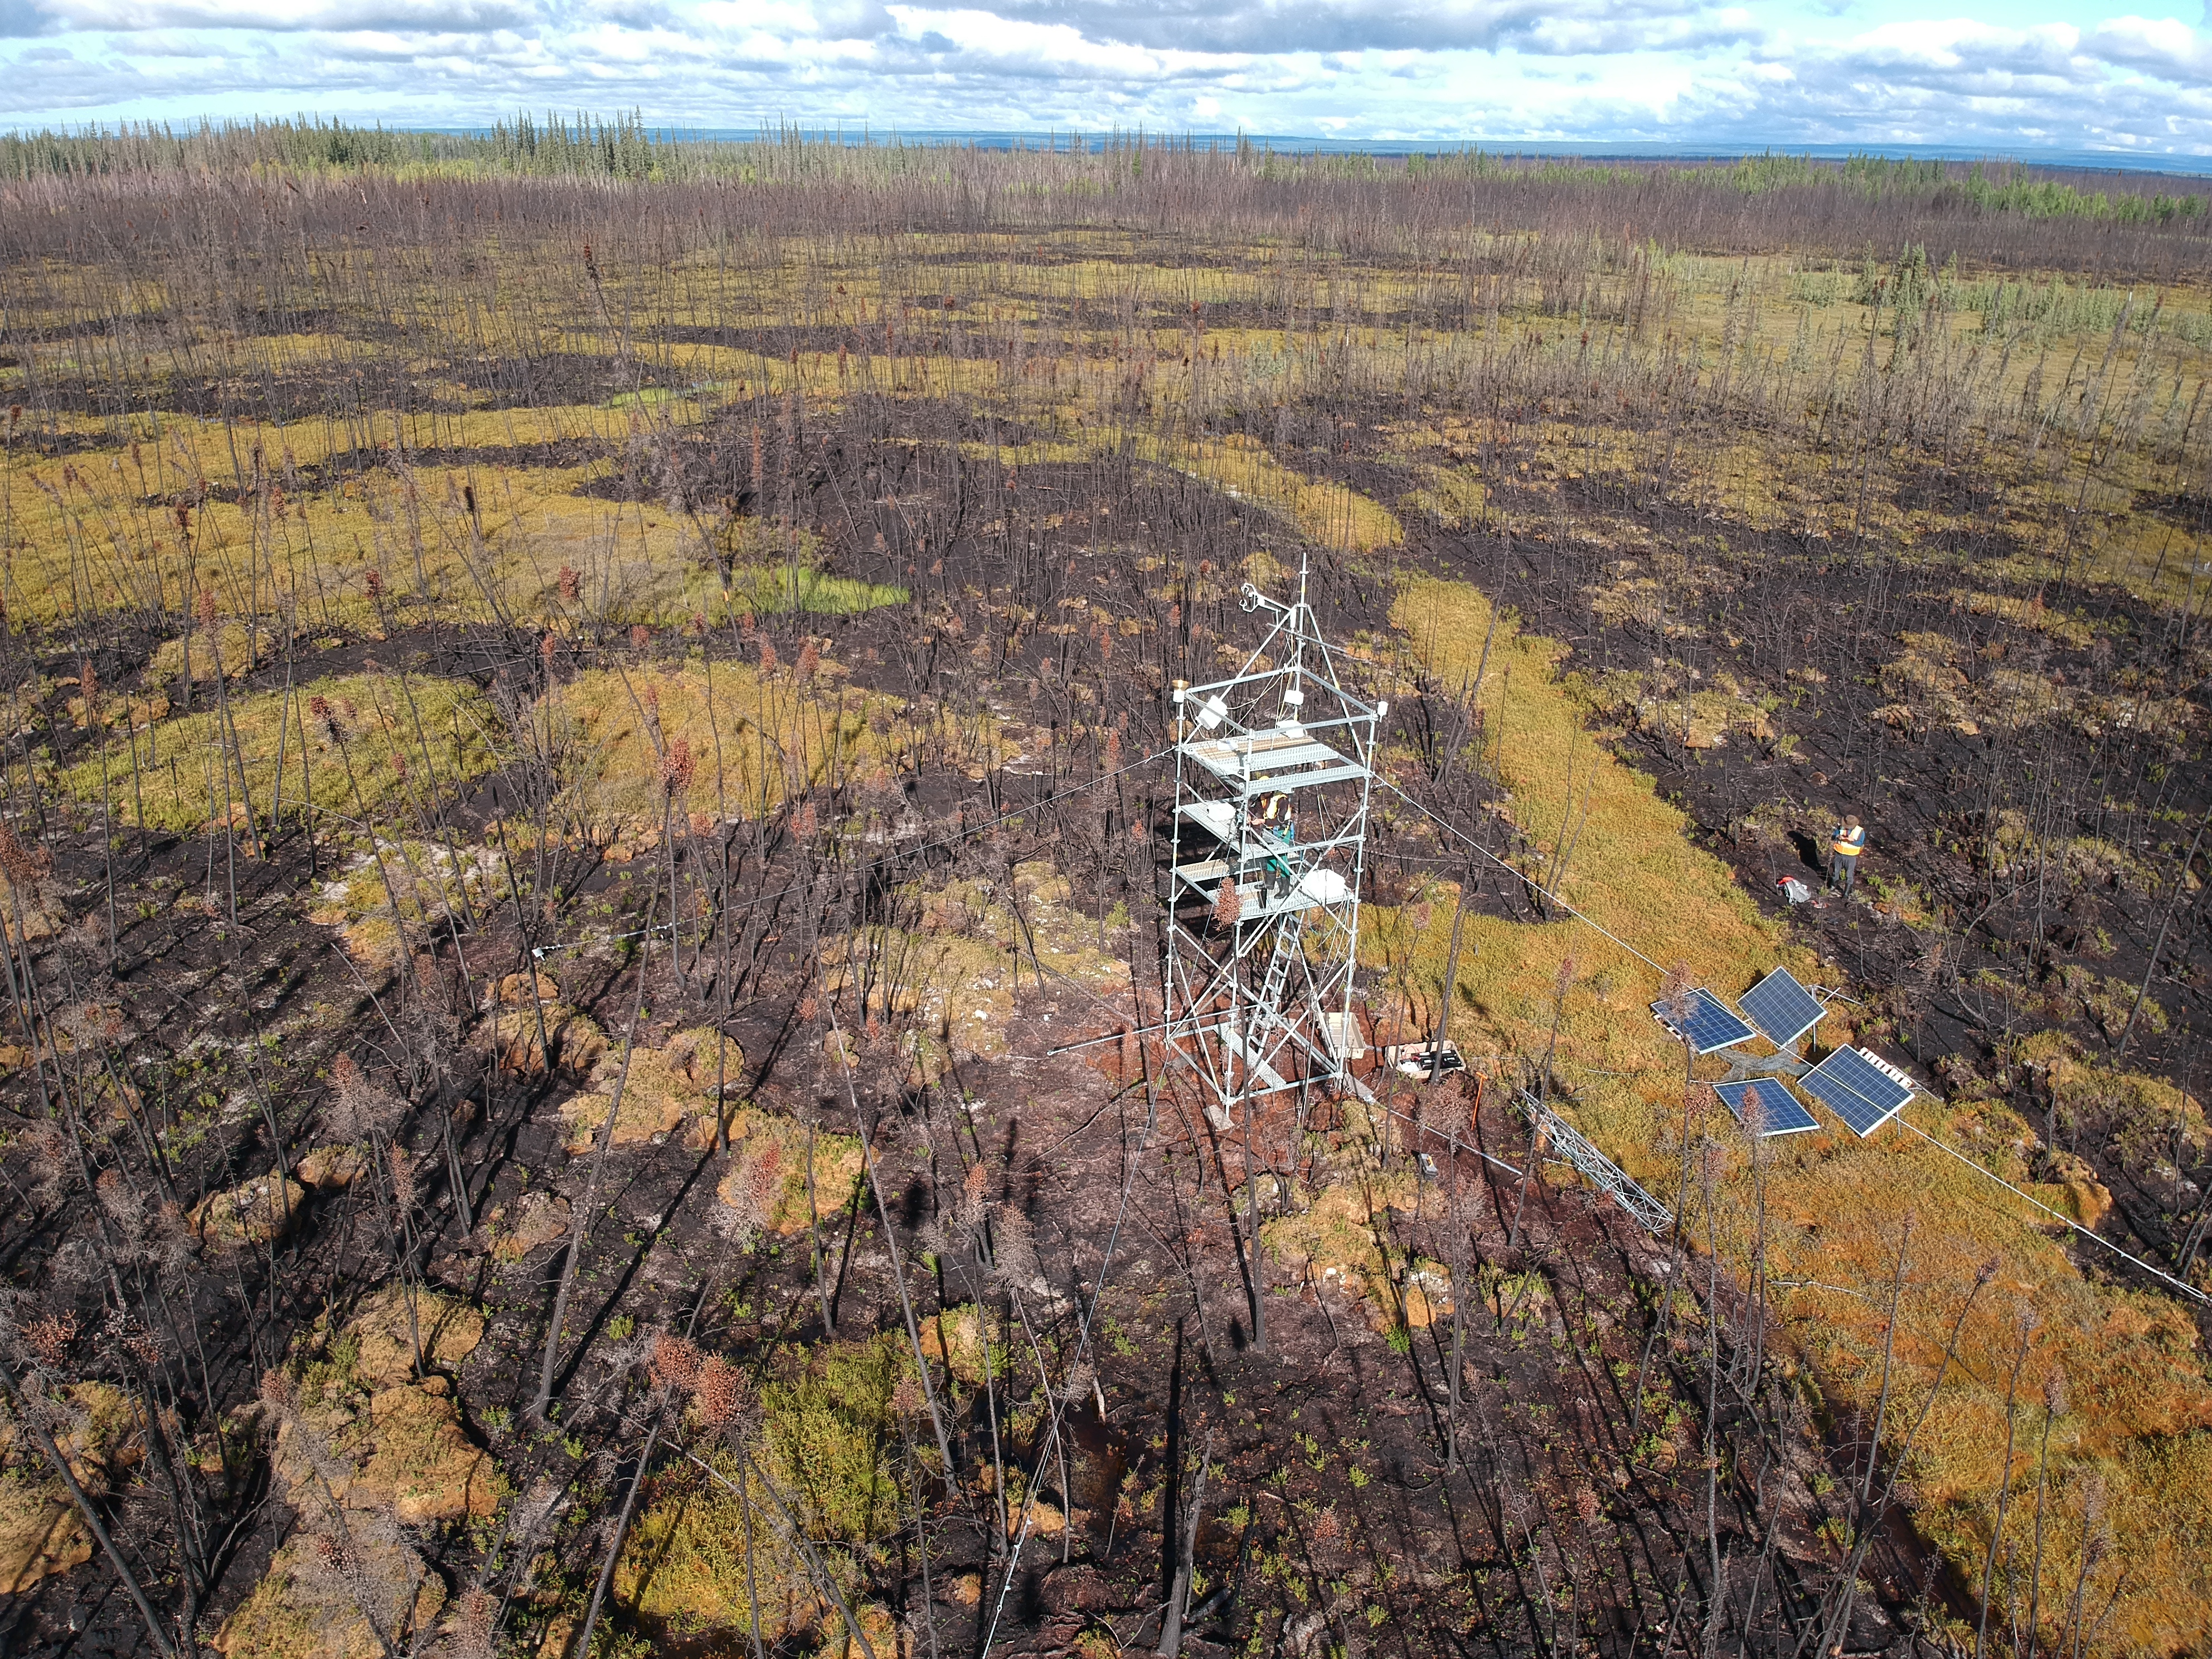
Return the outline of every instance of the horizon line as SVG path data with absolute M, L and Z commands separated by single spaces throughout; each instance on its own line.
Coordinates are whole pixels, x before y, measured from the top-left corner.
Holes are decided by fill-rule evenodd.
M 1793 143 L 1757 140 L 1460 137 L 1334 137 L 1330 135 L 1155 128 L 1146 124 L 1027 128 L 908 127 L 862 117 L 811 122 L 764 119 L 747 126 L 711 126 L 647 118 L 635 109 L 611 116 L 579 109 L 576 118 L 599 122 L 631 121 L 663 142 L 738 143 L 784 136 L 855 146 L 900 143 L 1013 149 L 1073 139 L 1089 151 L 1102 139 L 1127 138 L 1220 149 L 1247 144 L 1304 153 L 1366 154 L 1382 157 L 1484 153 L 1516 161 L 1560 156 L 1583 160 L 1726 161 L 1777 155 L 1826 161 L 1857 157 L 2010 163 L 2075 171 L 2117 171 L 2212 177 L 2212 152 L 2024 144 L 1996 146 L 1936 141 L 1863 140 Z M 155 117 L 0 128 L 0 139 L 30 141 L 44 136 L 85 140 L 122 136 L 126 128 L 158 128 L 173 131 L 309 122 L 423 136 L 485 138 L 512 116 L 471 123 L 397 123 L 303 112 L 295 115 Z M 552 119 L 571 118 L 549 109 Z

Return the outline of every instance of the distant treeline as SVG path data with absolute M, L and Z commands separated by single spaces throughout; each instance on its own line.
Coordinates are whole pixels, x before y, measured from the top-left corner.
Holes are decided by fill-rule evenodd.
M 1414 176 L 1484 175 L 1510 169 L 1531 172 L 1562 182 L 1632 184 L 1662 173 L 1755 197 L 1795 187 L 1825 185 L 1873 198 L 1908 198 L 1937 209 L 1954 204 L 2037 218 L 2111 219 L 2130 223 L 2165 223 L 2212 214 L 2205 191 L 2212 191 L 2212 180 L 2198 191 L 2136 188 L 2133 180 L 2107 175 L 2112 189 L 2086 190 L 2047 169 L 2007 162 L 1972 162 L 1856 155 L 1838 161 L 1771 152 L 1735 159 L 1695 162 L 1579 161 L 1559 158 L 1524 160 L 1477 150 L 1440 157 L 1410 156 L 1404 164 Z
M 310 118 L 201 124 L 179 129 L 163 123 L 0 136 L 0 180 L 265 170 L 310 173 L 357 171 L 623 180 L 770 179 L 836 175 L 886 182 L 914 167 L 928 167 L 946 144 L 896 140 L 863 143 L 787 129 L 765 129 L 753 139 L 708 138 L 651 126 L 635 112 L 614 117 L 519 114 L 484 132 L 407 131 Z M 1965 209 L 2025 216 L 2166 224 L 2212 217 L 2212 180 L 2197 189 L 2169 180 L 2099 173 L 2092 189 L 2056 170 L 2022 164 L 1855 155 L 1838 161 L 1779 153 L 1709 161 L 1591 161 L 1516 155 L 1476 147 L 1410 157 L 1280 150 L 1248 139 L 1212 148 L 1170 137 L 1121 132 L 1057 141 L 1079 175 L 1085 158 L 1098 170 L 1142 170 L 1147 155 L 1217 155 L 1223 165 L 1283 181 L 1401 177 L 1420 180 L 1504 179 L 1594 188 L 1685 182 L 1747 196 L 1820 188 L 1935 210 Z
M 701 149 L 734 149 L 744 146 L 686 143 L 647 128 L 637 114 L 611 118 L 523 115 L 495 124 L 489 134 L 398 131 L 311 118 L 200 124 L 179 129 L 151 123 L 74 132 L 0 135 L 0 179 L 118 176 L 271 168 L 304 173 L 358 171 L 488 173 L 548 177 L 660 178 L 697 170 Z

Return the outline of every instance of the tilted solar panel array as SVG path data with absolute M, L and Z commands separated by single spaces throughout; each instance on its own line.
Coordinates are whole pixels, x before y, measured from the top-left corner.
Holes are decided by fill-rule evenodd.
M 1798 1080 L 1802 1089 L 1832 1109 L 1859 1138 L 1867 1137 L 1910 1102 L 1915 1091 L 1909 1083 L 1900 1081 L 1871 1055 L 1860 1049 L 1847 1048 L 1837 1050 Z
M 1710 1054 L 1750 1040 L 1756 1034 L 1753 1027 L 1709 991 L 1700 988 L 1692 993 L 1692 1006 L 1679 1025 L 1665 998 L 1650 1004 L 1651 1011 L 1677 1038 L 1686 1039 L 1698 1054 Z
M 1790 1048 L 1818 1023 L 1824 1012 L 1820 1003 L 1806 988 L 1779 966 L 1739 1000 L 1744 1013 L 1759 1031 L 1780 1048 Z
M 1764 1138 L 1817 1129 L 1818 1122 L 1806 1108 L 1790 1095 L 1783 1085 L 1773 1079 L 1753 1079 L 1746 1082 L 1717 1084 L 1715 1091 L 1740 1123 L 1746 1123 L 1750 1103 L 1756 1103 L 1759 1133 Z

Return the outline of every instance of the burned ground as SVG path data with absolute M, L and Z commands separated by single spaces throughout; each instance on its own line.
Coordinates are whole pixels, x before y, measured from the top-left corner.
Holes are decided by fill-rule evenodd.
M 2200 435 L 2140 388 L 2198 375 L 2201 340 L 2120 319 L 2087 427 L 2081 382 L 2027 383 L 2071 336 L 1975 345 L 1969 279 L 1910 316 L 1808 263 L 1760 276 L 1636 245 L 1289 247 L 1067 225 L 783 269 L 709 233 L 655 264 L 599 222 L 580 263 L 564 220 L 505 346 L 425 295 L 403 330 L 380 283 L 253 314 L 222 374 L 141 363 L 136 387 L 95 375 L 96 302 L 20 270 L 9 458 L 8 1123 L 8 1540 L 14 1651 L 145 1652 L 184 1633 L 224 1653 L 564 1651 L 593 1620 L 593 1652 L 873 1652 L 1149 1651 L 1194 1525 L 1186 1650 L 1262 1653 L 1939 1652 L 1991 1629 L 2100 1653 L 2184 1650 L 2209 1591 L 2185 1546 L 2212 1405 L 2202 1362 L 2205 812 Z M 1393 704 L 1368 865 L 1359 1014 L 1376 1042 L 1453 1029 L 1467 1077 L 1260 1111 L 1223 1134 L 1176 1084 L 1154 1035 L 1170 684 L 1229 672 L 1254 640 L 1244 585 L 1280 593 L 1299 576 L 1354 685 Z M 1935 1091 L 1916 1117 L 1972 1152 L 1981 1211 L 2014 1182 L 2182 1283 L 2167 1284 L 2021 1212 L 1948 1233 L 1916 1142 L 1748 1141 L 1644 1011 L 1686 959 L 1724 995 L 1783 959 L 1853 998 L 1847 1025 Z M 1582 1123 L 1676 1218 L 1650 1235 L 1532 1141 L 1523 1086 Z M 1843 812 L 1873 831 L 1860 903 L 1781 904 Z M 121 1547 L 107 1555 L 16 1422 L 47 1424 Z M 185 295 L 160 325 L 180 339 L 246 312 Z M 428 246 L 457 295 L 483 275 L 459 231 Z

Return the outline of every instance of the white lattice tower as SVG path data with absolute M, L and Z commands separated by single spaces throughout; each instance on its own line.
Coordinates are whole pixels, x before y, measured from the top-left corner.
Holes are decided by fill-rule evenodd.
M 1188 1067 L 1202 1089 L 1204 1108 L 1218 1127 L 1232 1121 L 1239 1103 L 1279 1092 L 1358 1088 L 1346 1066 L 1360 1047 L 1352 1007 L 1358 951 L 1359 896 L 1376 743 L 1388 702 L 1368 703 L 1346 690 L 1306 597 L 1303 568 L 1296 602 L 1284 605 L 1245 585 L 1241 608 L 1266 619 L 1267 628 L 1236 675 L 1206 685 L 1174 684 L 1176 792 L 1165 881 L 1168 914 L 1163 962 L 1168 1063 Z

